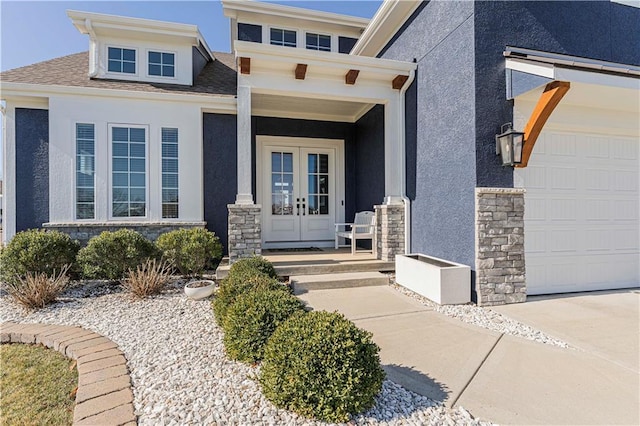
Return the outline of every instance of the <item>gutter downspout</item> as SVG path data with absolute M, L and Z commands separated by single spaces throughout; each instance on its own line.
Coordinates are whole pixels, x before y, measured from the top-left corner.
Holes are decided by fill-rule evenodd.
M 401 179 L 402 197 L 404 205 L 405 227 L 404 231 L 405 237 L 405 254 L 409 254 L 411 250 L 411 244 L 410 233 L 411 215 L 410 200 L 406 194 L 406 137 L 405 102 L 405 94 L 409 87 L 415 79 L 415 69 L 412 69 L 407 80 L 400 90 L 399 95 L 401 99 L 399 111 L 399 119 L 402 131 L 398 138 L 401 146 L 402 158 L 401 162 L 403 171 Z
M 92 26 L 91 20 L 87 18 L 85 21 L 85 27 L 89 35 L 90 41 L 90 47 L 89 70 L 88 78 L 95 78 L 98 74 L 98 52 L 97 39 L 96 34 Z

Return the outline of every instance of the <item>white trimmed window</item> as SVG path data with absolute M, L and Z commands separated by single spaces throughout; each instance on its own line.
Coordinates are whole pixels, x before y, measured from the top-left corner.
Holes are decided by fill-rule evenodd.
M 178 129 L 174 128 L 162 128 L 162 218 L 179 218 L 178 201 Z
M 146 147 L 146 127 L 135 127 L 111 126 L 112 156 L 112 217 L 116 218 L 131 217 L 142 217 L 146 216 L 147 205 L 146 200 L 146 162 L 147 158 Z
M 148 51 L 148 73 L 150 76 L 175 77 L 175 54 L 166 52 Z
M 108 72 L 135 74 L 136 72 L 136 50 L 132 49 L 113 47 L 108 47 Z
M 275 45 L 291 47 L 297 47 L 297 35 L 296 31 L 283 29 L 271 28 L 270 31 L 270 44 Z
M 327 35 L 312 33 L 306 33 L 306 49 L 312 50 L 323 51 L 331 51 L 331 36 Z
M 93 124 L 76 123 L 76 219 L 95 219 L 95 129 Z

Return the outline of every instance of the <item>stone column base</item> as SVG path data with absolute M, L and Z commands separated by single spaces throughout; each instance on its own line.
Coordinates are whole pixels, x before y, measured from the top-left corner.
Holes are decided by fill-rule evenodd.
M 374 242 L 376 257 L 384 261 L 394 261 L 397 254 L 404 254 L 405 247 L 404 224 L 404 205 L 375 205 L 376 223 L 376 238 Z
M 228 244 L 229 260 L 230 264 L 242 258 L 251 257 L 255 255 L 261 255 L 262 251 L 261 240 L 261 205 L 253 204 L 227 204 L 229 213 L 228 220 Z
M 476 282 L 477 302 L 479 306 L 488 306 L 524 302 L 526 297 L 524 242 L 524 189 L 510 188 L 476 188 Z

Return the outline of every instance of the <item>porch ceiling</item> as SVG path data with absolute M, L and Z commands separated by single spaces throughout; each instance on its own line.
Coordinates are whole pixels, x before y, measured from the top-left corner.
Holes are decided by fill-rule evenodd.
M 344 101 L 287 96 L 258 93 L 252 93 L 252 115 L 272 117 L 294 118 L 316 120 L 347 122 L 355 122 L 375 105 L 372 104 Z

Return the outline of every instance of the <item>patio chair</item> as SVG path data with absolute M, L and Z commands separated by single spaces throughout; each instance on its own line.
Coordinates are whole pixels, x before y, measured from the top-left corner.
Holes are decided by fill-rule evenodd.
M 372 240 L 372 253 L 375 249 L 375 213 L 371 211 L 365 211 L 361 212 L 357 212 L 353 223 L 335 223 L 335 248 L 343 247 L 347 247 L 350 245 L 339 245 L 339 238 L 349 239 L 352 254 L 356 254 L 357 240 Z M 344 230 L 340 231 L 340 227 L 344 227 Z

